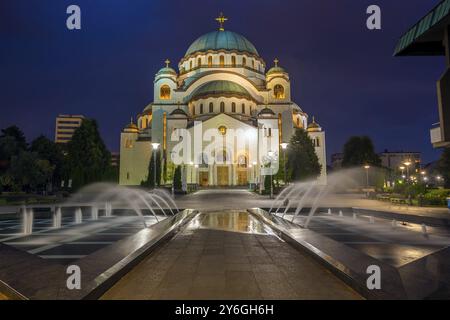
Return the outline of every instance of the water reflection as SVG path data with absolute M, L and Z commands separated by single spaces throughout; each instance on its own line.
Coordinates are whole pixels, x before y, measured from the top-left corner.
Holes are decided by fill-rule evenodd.
M 270 230 L 256 219 L 252 216 L 246 212 L 234 211 L 229 211 L 225 212 L 214 212 L 203 214 L 200 220 L 200 228 L 213 229 L 218 229 L 227 231 L 231 231 L 249 233 L 271 234 Z

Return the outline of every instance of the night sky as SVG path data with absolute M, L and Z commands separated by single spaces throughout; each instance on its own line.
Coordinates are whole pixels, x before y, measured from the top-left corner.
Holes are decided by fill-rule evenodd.
M 372 137 L 378 151 L 388 150 L 422 151 L 424 163 L 437 159 L 440 152 L 432 149 L 428 132 L 432 124 L 438 121 L 436 89 L 436 81 L 444 71 L 444 59 L 440 57 L 418 57 L 396 58 L 392 56 L 398 38 L 440 1 L 404 0 L 203 0 L 0 0 L 0 128 L 15 124 L 22 128 L 30 140 L 40 134 L 54 138 L 55 117 L 59 114 L 82 114 L 98 120 L 103 137 L 111 151 L 119 151 L 120 130 L 153 99 L 153 81 L 155 73 L 164 65 L 163 61 L 168 57 L 176 65 L 192 42 L 199 36 L 217 28 L 214 18 L 222 11 L 230 20 L 225 24 L 226 29 L 243 34 L 254 44 L 269 67 L 276 56 L 290 74 L 293 99 L 310 115 L 314 115 L 327 132 L 327 155 L 340 151 L 347 138 L 352 135 L 368 135 Z M 82 31 L 69 31 L 66 27 L 66 7 L 71 4 L 80 5 L 82 12 Z M 366 27 L 366 7 L 377 3 L 382 9 L 382 31 L 369 31 Z

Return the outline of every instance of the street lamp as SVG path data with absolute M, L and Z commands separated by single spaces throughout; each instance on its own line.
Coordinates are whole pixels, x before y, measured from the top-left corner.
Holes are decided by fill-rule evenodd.
M 190 181 L 192 185 L 193 183 L 193 178 L 194 164 L 195 163 L 191 162 L 188 164 L 191 166 L 190 175 Z
M 409 167 L 412 163 L 409 159 L 408 161 L 406 161 L 403 163 L 406 167 L 407 173 L 406 175 L 408 181 L 409 179 Z
M 270 161 L 270 193 L 270 199 L 274 198 L 273 197 L 273 179 L 272 162 L 274 154 L 274 152 L 273 151 L 269 151 L 268 154 Z
M 197 187 L 199 181 L 198 170 L 199 166 L 200 165 L 196 164 L 194 166 L 196 174 L 195 175 L 196 180 L 195 182 Z
M 370 165 L 365 165 L 364 168 L 366 171 L 366 186 L 369 187 L 369 173 Z
M 284 181 L 285 185 L 287 184 L 287 180 L 286 165 L 286 150 L 288 146 L 288 143 L 281 143 L 281 147 L 283 151 L 283 155 L 284 169 Z
M 251 190 L 251 182 L 252 168 L 253 167 L 252 164 L 249 164 L 248 168 L 250 173 L 250 178 L 248 179 L 249 185 L 249 190 Z
M 257 163 L 255 160 L 253 163 L 253 180 L 255 187 L 255 192 L 257 188 L 256 181 L 256 175 Z
M 404 172 L 405 168 L 404 166 L 400 166 L 399 168 L 401 171 L 402 178 L 404 176 Z
M 157 151 L 160 145 L 160 143 L 155 143 L 157 142 L 153 143 L 152 142 L 152 146 L 154 155 L 154 188 L 156 188 L 156 183 L 157 167 L 157 163 L 156 159 L 157 155 Z

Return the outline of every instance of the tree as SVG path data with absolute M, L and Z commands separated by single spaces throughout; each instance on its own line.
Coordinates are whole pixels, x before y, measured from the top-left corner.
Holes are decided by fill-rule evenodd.
M 57 144 L 42 135 L 32 141 L 30 148 L 30 152 L 35 152 L 40 160 L 46 160 L 55 168 L 53 174 L 52 178 L 52 182 L 55 186 L 60 184 L 61 179 L 63 174 L 64 158 L 64 154 L 61 146 Z
M 367 164 L 374 166 L 380 166 L 381 160 L 374 150 L 374 146 L 371 139 L 366 136 L 353 136 L 345 143 L 344 148 L 344 153 L 342 165 L 344 167 L 352 167 L 361 166 Z
M 13 137 L 16 142 L 19 149 L 23 150 L 27 149 L 27 144 L 25 136 L 23 132 L 18 127 L 14 125 L 1 130 L 2 131 L 2 135 L 0 135 L 0 139 L 2 137 L 10 136 L 8 137 Z
M 107 149 L 100 135 L 96 120 L 84 119 L 80 127 L 75 131 L 73 136 L 67 147 L 68 152 L 67 159 L 67 179 L 72 179 L 72 188 L 77 189 L 91 183 L 105 180 L 110 172 L 111 160 L 111 154 Z
M 174 173 L 174 177 L 173 182 L 174 190 L 182 190 L 182 181 L 181 166 L 177 166 Z
M 20 151 L 24 151 L 27 149 L 27 145 L 25 137 L 22 131 L 16 126 L 12 126 L 1 130 L 0 141 L 0 174 L 5 173 L 8 169 L 10 165 L 12 157 L 19 155 Z
M 143 186 L 150 188 L 154 188 L 155 186 L 155 161 L 154 156 L 155 152 L 152 152 L 149 163 L 148 170 L 147 180 L 140 184 Z M 161 180 L 161 154 L 160 150 L 156 150 L 156 186 L 160 186 Z
M 25 191 L 32 191 L 45 190 L 48 182 L 49 182 L 53 174 L 54 168 L 48 160 L 43 160 L 38 158 L 38 154 L 36 153 L 25 151 L 21 151 L 18 156 L 13 156 L 11 162 L 10 172 L 16 186 Z
M 446 188 L 450 188 L 450 148 L 444 148 L 443 152 L 439 161 L 438 168 L 438 169 L 442 176 L 444 180 L 445 189 Z
M 271 181 L 272 183 L 272 188 L 274 189 L 275 186 L 274 185 L 275 181 L 273 179 L 272 181 L 271 175 L 265 175 L 264 178 L 264 194 L 270 194 L 271 190 Z
M 318 177 L 321 172 L 321 166 L 313 145 L 312 141 L 305 130 L 301 128 L 297 128 L 293 136 L 291 137 L 287 152 L 287 162 L 291 179 L 295 181 Z
M 280 152 L 279 161 L 279 167 L 277 172 L 274 176 L 274 185 L 275 183 L 278 188 L 280 185 L 280 181 L 284 181 L 284 184 L 286 184 L 285 177 L 284 173 L 285 165 L 286 163 L 286 180 L 290 181 L 289 180 L 289 177 L 291 173 L 289 172 L 287 154 L 286 157 L 286 161 L 282 151 Z

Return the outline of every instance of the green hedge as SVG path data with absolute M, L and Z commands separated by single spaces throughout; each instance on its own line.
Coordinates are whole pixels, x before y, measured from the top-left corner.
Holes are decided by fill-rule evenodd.
M 450 190 L 448 189 L 432 189 L 434 190 L 429 190 L 423 197 L 423 204 L 426 205 L 446 206 L 447 204 L 447 200 L 446 200 L 450 195 Z

